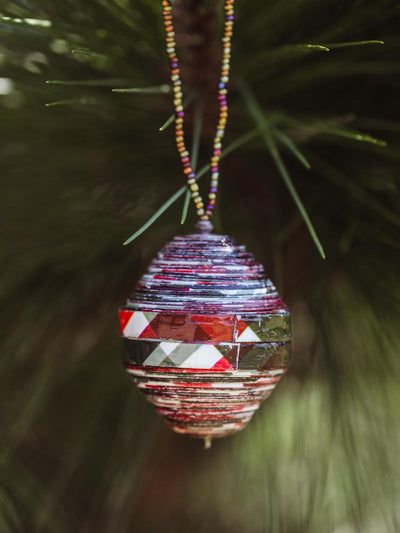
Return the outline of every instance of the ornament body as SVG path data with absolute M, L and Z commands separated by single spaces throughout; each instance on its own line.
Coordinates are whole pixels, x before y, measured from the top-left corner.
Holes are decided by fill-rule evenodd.
M 195 437 L 207 439 L 225 436 L 244 428 L 263 400 L 269 396 L 291 362 L 291 319 L 289 311 L 270 280 L 265 277 L 263 266 L 242 246 L 238 245 L 229 236 L 201 233 L 176 237 L 163 247 L 151 263 L 124 307 L 119 310 L 120 331 L 127 348 L 124 362 L 126 369 L 140 390 L 174 431 Z

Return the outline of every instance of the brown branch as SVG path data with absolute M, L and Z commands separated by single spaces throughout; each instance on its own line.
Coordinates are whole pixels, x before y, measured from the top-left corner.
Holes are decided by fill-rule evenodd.
M 215 131 L 217 108 L 217 85 L 219 76 L 221 59 L 220 28 L 218 17 L 219 0 L 212 0 L 206 8 L 203 0 L 174 0 L 173 9 L 177 47 L 180 60 L 182 81 L 185 90 L 195 89 L 204 97 L 205 111 L 203 127 L 203 137 L 212 137 Z M 186 125 L 190 128 L 191 124 L 190 114 Z

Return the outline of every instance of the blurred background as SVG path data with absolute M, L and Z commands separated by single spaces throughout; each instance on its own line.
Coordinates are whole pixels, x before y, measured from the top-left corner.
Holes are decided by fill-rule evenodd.
M 215 227 L 248 247 L 264 265 L 294 313 L 294 362 L 288 374 L 243 432 L 214 443 L 211 450 L 203 451 L 201 442 L 173 434 L 139 394 L 122 367 L 116 312 L 157 250 L 177 233 L 191 231 L 195 220 L 192 205 L 182 226 L 183 195 L 160 215 L 148 229 L 125 248 L 121 243 L 150 219 L 184 183 L 169 121 L 173 109 L 164 47 L 160 3 L 156 0 L 0 0 L 0 128 L 2 261 L 1 293 L 3 322 L 0 401 L 0 533 L 147 532 L 383 533 L 400 531 L 399 388 L 400 234 L 400 109 L 400 4 L 390 0 L 276 0 L 272 2 L 237 0 L 230 92 L 230 114 Z M 221 4 L 213 0 L 176 0 L 174 6 L 187 105 L 187 136 L 198 155 L 198 170 L 208 163 L 216 118 L 215 89 L 218 65 Z M 307 212 L 327 255 L 323 261 L 304 221 Z M 303 218 L 287 186 L 294 185 L 302 202 Z

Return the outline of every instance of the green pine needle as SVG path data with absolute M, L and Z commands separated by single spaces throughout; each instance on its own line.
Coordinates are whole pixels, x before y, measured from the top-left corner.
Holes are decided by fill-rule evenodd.
M 126 83 L 128 80 L 116 79 L 91 79 L 89 80 L 46 80 L 45 83 L 51 85 L 81 86 L 106 87 L 113 86 L 119 84 Z
M 112 89 L 112 92 L 119 93 L 138 93 L 157 94 L 161 93 L 163 94 L 167 94 L 171 92 L 171 86 L 165 84 L 160 86 L 147 87 L 125 88 L 116 88 Z
M 203 99 L 200 99 L 196 107 L 194 115 L 193 136 L 191 151 L 191 165 L 194 171 L 196 169 L 198 161 L 199 151 L 203 118 L 204 114 L 204 103 Z
M 75 49 L 71 50 L 72 55 L 73 54 L 82 55 L 86 55 L 92 57 L 103 57 L 106 55 L 87 49 Z
M 348 47 L 359 46 L 372 44 L 376 44 L 383 45 L 385 41 L 377 40 L 365 40 L 363 41 L 346 42 L 340 43 L 332 43 L 325 45 L 327 46 L 331 49 L 334 49 Z
M 354 132 L 350 130 L 342 130 L 338 128 L 326 128 L 326 132 L 334 135 L 343 137 L 351 139 L 362 142 L 365 142 L 373 144 L 384 147 L 387 146 L 387 142 L 383 140 L 374 137 L 368 134 Z
M 299 212 L 297 210 L 293 216 L 289 220 L 289 221 L 279 232 L 274 239 L 274 243 L 276 248 L 281 248 L 288 240 L 293 234 L 300 226 L 302 222 L 302 218 Z
M 181 218 L 181 225 L 183 225 L 185 223 L 187 216 L 190 203 L 191 195 L 190 191 L 188 188 L 185 195 Z
M 275 137 L 292 152 L 295 156 L 308 170 L 312 167 L 309 162 L 304 155 L 299 149 L 295 143 L 285 134 L 281 131 L 275 128 L 272 132 Z
M 297 44 L 295 45 L 287 45 L 281 48 L 281 50 L 287 50 L 285 49 L 292 50 L 306 50 L 304 51 L 310 50 L 314 50 L 327 52 L 331 50 L 328 46 L 315 44 Z
M 184 100 L 183 107 L 185 109 L 196 99 L 197 95 L 198 94 L 194 91 L 194 92 L 190 93 L 186 99 Z M 159 129 L 160 133 L 164 131 L 174 122 L 175 118 L 175 114 L 173 113 L 165 122 Z
M 126 245 L 130 243 L 143 233 L 171 206 L 187 191 L 187 184 L 178 189 L 150 218 L 150 219 L 125 241 L 122 245 Z M 226 149 L 221 152 L 221 160 L 227 155 L 260 134 L 259 129 L 255 129 L 248 132 L 228 145 Z M 196 181 L 198 180 L 206 174 L 210 168 L 209 163 L 201 168 L 196 177 Z
M 221 158 L 227 155 L 243 145 L 244 144 L 255 138 L 260 135 L 260 132 L 258 128 L 256 128 L 251 130 L 231 143 L 223 150 L 221 154 Z
M 77 104 L 84 105 L 90 105 L 98 103 L 99 99 L 95 97 L 90 96 L 88 97 L 83 97 L 79 98 L 62 100 L 48 103 L 45 104 L 46 107 L 58 106 L 63 105 L 73 105 Z
M 270 134 L 264 132 L 264 138 L 272 156 L 281 175 L 303 219 L 316 246 L 322 258 L 325 259 L 326 257 L 323 247 L 317 235 L 313 225 L 292 181 L 290 176 L 285 166 L 278 150 L 275 142 Z
M 314 118 L 309 116 L 301 116 L 293 118 L 287 115 L 282 117 L 285 122 L 291 126 L 303 130 L 308 130 L 312 129 L 315 135 L 323 133 L 330 135 L 346 138 L 360 142 L 364 142 L 384 147 L 387 146 L 387 142 L 381 139 L 374 137 L 369 134 L 350 128 L 339 125 L 343 122 L 342 118 L 338 119 L 321 119 L 318 117 Z M 351 115 L 348 115 L 344 118 L 346 123 L 355 120 L 355 116 Z
M 240 81 L 240 89 L 251 114 L 258 125 L 264 138 L 266 144 L 286 186 L 288 189 L 299 211 L 309 231 L 310 235 L 320 254 L 324 260 L 326 256 L 323 247 L 317 235 L 313 225 L 303 203 L 300 198 L 288 172 L 284 164 L 270 130 L 259 105 L 249 87 L 245 82 Z
M 351 129 L 347 128 L 342 128 L 332 124 L 328 122 L 321 121 L 317 121 L 313 123 L 318 129 L 321 132 L 358 141 L 361 142 L 365 142 L 384 147 L 387 146 L 386 141 L 374 137 L 368 134 Z
M 191 165 L 194 172 L 197 166 L 198 159 L 201 134 L 202 123 L 204 114 L 204 103 L 203 99 L 200 99 L 196 108 L 194 117 L 193 136 L 191 152 Z M 185 196 L 181 218 L 181 224 L 183 225 L 186 221 L 191 195 L 189 189 L 188 189 Z
M 183 186 L 164 203 L 150 218 L 147 222 L 143 225 L 132 235 L 124 241 L 123 245 L 126 245 L 132 242 L 151 226 L 160 216 L 181 197 L 187 189 L 187 185 Z
M 172 114 L 159 129 L 160 132 L 162 132 L 166 129 L 174 122 L 175 118 L 175 114 Z
M 314 154 L 309 153 L 310 156 L 314 163 L 314 166 L 319 168 L 319 170 L 324 177 L 336 185 L 340 186 L 342 188 L 351 196 L 361 204 L 366 206 L 386 220 L 400 229 L 400 216 L 394 212 L 376 198 L 370 194 L 353 180 L 348 179 L 348 177 L 335 168 L 330 165 L 324 160 Z
M 44 19 L 26 18 L 17 18 L 4 16 L 0 16 L 0 20 L 5 22 L 9 22 L 17 24 L 24 24 L 29 26 L 50 27 L 52 26 L 52 22 L 49 20 Z

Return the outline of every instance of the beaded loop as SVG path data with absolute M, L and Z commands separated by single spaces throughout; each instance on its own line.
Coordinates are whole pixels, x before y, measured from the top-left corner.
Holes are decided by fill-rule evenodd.
M 219 164 L 221 156 L 222 141 L 225 131 L 228 116 L 227 93 L 227 86 L 229 79 L 231 48 L 231 39 L 233 31 L 234 13 L 234 0 L 225 0 L 224 9 L 225 13 L 224 30 L 224 35 L 222 39 L 222 59 L 220 79 L 218 86 L 219 118 L 213 144 L 213 150 L 210 162 L 211 174 L 211 182 L 208 195 L 208 200 L 206 208 L 200 194 L 196 175 L 191 166 L 189 154 L 185 144 L 183 127 L 184 117 L 182 86 L 180 75 L 179 63 L 176 53 L 175 33 L 172 12 L 172 0 L 162 0 L 162 7 L 166 37 L 166 50 L 170 61 L 171 79 L 174 94 L 175 120 L 175 133 L 176 143 L 190 192 L 196 208 L 196 212 L 201 221 L 209 221 L 212 216 L 218 191 L 219 173 Z

